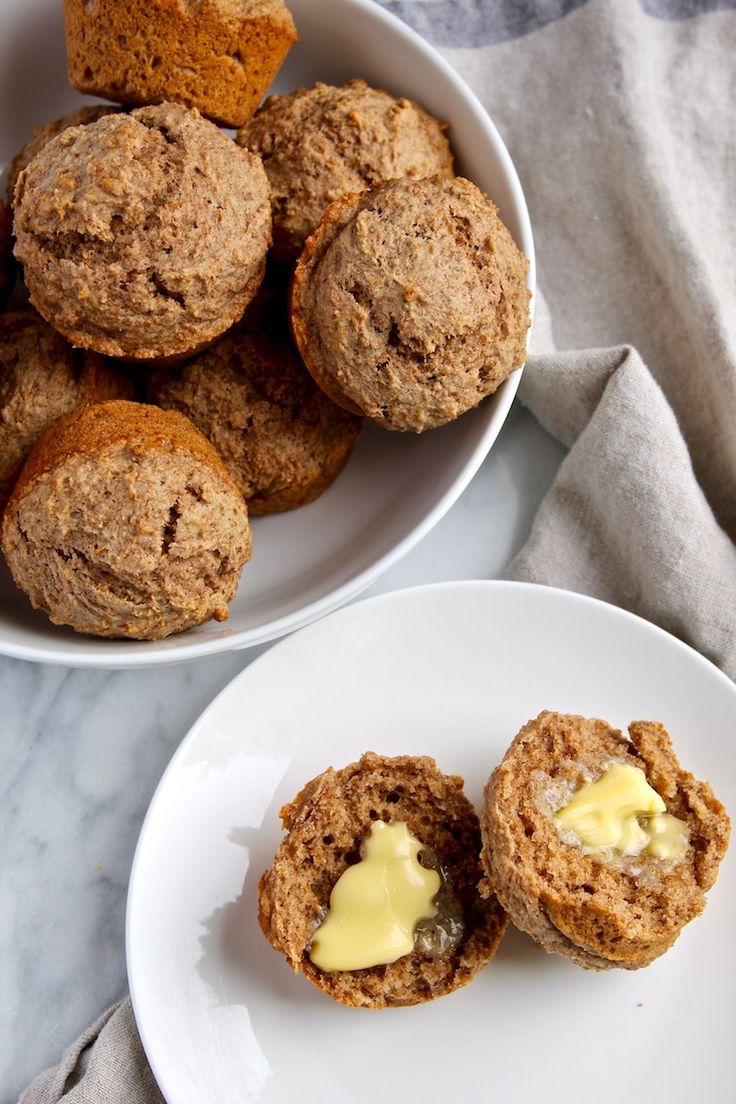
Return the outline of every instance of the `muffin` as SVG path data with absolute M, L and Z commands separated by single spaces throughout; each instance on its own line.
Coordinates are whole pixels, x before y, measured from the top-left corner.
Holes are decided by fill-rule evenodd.
M 395 97 L 357 78 L 338 88 L 321 83 L 281 96 L 270 96 L 254 117 L 238 131 L 237 141 L 262 157 L 272 190 L 274 226 L 274 256 L 287 262 L 296 259 L 307 237 L 317 228 L 328 206 L 343 195 L 358 192 L 380 181 L 403 177 L 418 178 L 439 175 L 450 178 L 453 174 L 453 161 L 444 126 L 411 100 Z
M 72 344 L 110 355 L 138 361 L 189 355 L 206 346 L 240 318 L 262 280 L 270 237 L 271 221 L 268 182 L 259 159 L 241 148 L 196 112 L 172 103 L 108 116 L 86 126 L 69 129 L 54 137 L 21 173 L 16 187 L 14 223 L 16 248 L 33 304 Z
M 122 400 L 84 407 L 63 418 L 42 437 L 29 456 L 12 493 L 3 517 L 2 547 L 17 586 L 56 624 L 68 625 L 79 632 L 113 638 L 158 639 L 214 619 L 225 620 L 243 565 L 251 555 L 251 538 L 245 502 L 210 443 L 180 414 Z
M 587 969 L 638 968 L 649 964 L 673 944 L 684 926 L 702 911 L 728 844 L 729 819 L 707 783 L 700 782 L 681 768 L 664 727 L 656 722 L 632 722 L 628 738 L 601 720 L 544 712 L 523 727 L 486 785 L 482 815 L 483 863 L 488 878 L 482 891 L 496 894 L 514 923 L 551 952 L 561 954 Z
M 15 276 L 15 265 L 12 252 L 11 217 L 2 199 L 0 199 L 0 309 L 12 292 Z
M 529 293 L 525 283 L 527 263 L 487 197 L 468 180 L 436 177 L 420 181 L 402 180 L 386 182 L 360 194 L 347 196 L 331 205 L 296 265 L 291 301 L 293 331 L 299 351 L 318 384 L 341 406 L 371 418 L 388 429 L 420 432 L 447 423 L 478 404 L 523 364 L 529 318 Z
M 77 90 L 127 104 L 144 104 L 171 101 L 198 108 L 204 115 L 225 126 L 238 127 L 252 114 L 297 37 L 293 19 L 282 0 L 158 0 L 94 0 L 64 0 L 69 81 Z
M 131 381 L 97 355 L 74 349 L 29 307 L 0 315 L 0 512 L 31 449 L 43 432 L 62 416 L 82 405 L 117 399 L 134 399 L 134 389 Z
M 275 949 L 284 954 L 290 966 L 336 1000 L 347 1005 L 380 1008 L 421 1003 L 446 994 L 468 983 L 495 953 L 506 926 L 505 915 L 493 895 L 483 899 L 478 895 L 480 836 L 477 816 L 464 794 L 462 778 L 442 774 L 431 758 L 407 756 L 388 758 L 368 752 L 357 762 L 337 771 L 330 768 L 304 786 L 300 793 L 280 813 L 286 836 L 259 884 L 259 920 L 264 933 Z M 321 938 L 330 912 L 336 908 L 335 886 L 342 876 L 364 858 L 379 825 L 405 828 L 413 839 L 419 867 L 435 872 L 435 914 L 422 918 L 409 936 L 407 952 L 391 961 L 375 947 L 362 948 L 383 961 L 376 965 L 350 969 L 317 967 L 314 945 Z M 371 936 L 373 941 L 382 918 L 374 915 Z
M 21 172 L 52 138 L 70 128 L 87 125 L 107 115 L 117 113 L 122 109 L 118 107 L 100 104 L 83 106 L 63 117 L 42 125 L 35 129 L 29 141 L 21 148 L 12 161 L 8 174 L 7 191 L 9 206 L 13 207 L 15 186 Z
M 247 501 L 250 515 L 266 514 L 301 506 L 317 498 L 337 478 L 361 432 L 362 420 L 337 406 L 314 384 L 290 341 L 285 303 L 274 287 L 263 288 L 240 324 L 211 349 L 180 367 L 159 369 L 148 379 L 148 399 L 167 409 L 176 409 L 187 415 L 214 446 Z

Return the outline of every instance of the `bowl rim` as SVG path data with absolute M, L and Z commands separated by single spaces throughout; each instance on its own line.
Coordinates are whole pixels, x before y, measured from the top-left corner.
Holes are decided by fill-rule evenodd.
M 265 624 L 210 638 L 193 635 L 181 634 L 159 641 L 105 640 L 86 636 L 48 645 L 36 642 L 28 644 L 7 640 L 0 629 L 0 654 L 11 658 L 76 668 L 125 669 L 166 666 L 261 645 L 304 627 L 340 607 L 359 595 L 394 565 L 425 537 L 457 500 L 476 474 L 504 424 L 520 383 L 523 366 L 504 382 L 495 394 L 493 411 L 484 430 L 456 478 L 419 522 L 385 553 L 341 585 L 302 607 Z M 465 103 L 476 123 L 486 134 L 505 176 L 518 226 L 517 243 L 528 259 L 527 285 L 531 293 L 530 313 L 533 324 L 536 270 L 533 234 L 525 196 L 514 164 L 502 138 L 491 117 L 471 88 L 434 47 L 398 17 L 372 0 L 339 0 L 344 6 L 351 7 L 383 26 L 390 35 L 402 40 L 407 48 L 441 71 L 444 79 Z

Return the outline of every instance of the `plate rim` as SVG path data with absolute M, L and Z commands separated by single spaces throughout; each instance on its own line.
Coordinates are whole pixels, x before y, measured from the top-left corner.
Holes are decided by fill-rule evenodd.
M 720 683 L 733 697 L 736 712 L 736 684 L 712 662 L 687 643 L 644 617 L 598 598 L 561 588 L 535 583 L 501 579 L 470 579 L 438 582 L 406 587 L 372 596 L 343 607 L 318 623 L 321 627 L 365 616 L 366 609 L 400 603 L 423 595 L 453 592 L 467 594 L 477 590 L 486 593 L 517 593 L 574 606 L 603 610 L 609 615 L 675 647 L 711 676 L 715 675 Z M 159 798 L 167 783 L 169 776 L 174 774 L 181 759 L 185 757 L 222 698 L 232 693 L 238 683 L 251 677 L 253 669 L 272 661 L 271 657 L 280 650 L 293 646 L 293 642 L 315 630 L 317 625 L 312 624 L 288 635 L 237 673 L 213 698 L 194 721 L 175 750 L 154 791 L 140 829 L 131 866 L 125 909 L 125 960 L 131 1002 L 142 1045 L 155 1077 L 165 1095 L 156 1060 L 149 1052 L 141 1022 L 145 1020 L 145 1013 L 141 1013 L 136 986 L 132 944 L 132 915 L 135 905 L 137 875 Z M 178 1100 L 166 1098 L 170 1104 L 179 1104 Z
M 193 636 L 189 642 L 161 648 L 161 642 L 113 641 L 83 635 L 77 640 L 26 643 L 8 641 L 0 630 L 0 656 L 79 669 L 85 668 L 118 670 L 168 666 L 210 656 L 254 647 L 300 630 L 358 596 L 414 548 L 436 525 L 467 488 L 490 451 L 506 421 L 521 380 L 523 365 L 505 381 L 493 396 L 495 403 L 482 435 L 468 457 L 463 469 L 425 516 L 397 543 L 368 567 L 357 571 L 342 585 L 295 611 L 260 626 L 210 638 Z M 527 203 L 518 173 L 507 147 L 492 118 L 476 94 L 438 50 L 401 19 L 372 0 L 341 0 L 342 4 L 354 7 L 385 26 L 390 33 L 400 37 L 426 60 L 441 70 L 445 79 L 465 101 L 487 133 L 505 173 L 507 185 L 513 197 L 519 225 L 519 243 L 529 262 L 527 285 L 531 293 L 530 310 L 531 322 L 527 337 L 527 352 L 533 323 L 536 287 L 536 263 L 533 232 Z M 81 645 L 90 651 L 76 651 Z

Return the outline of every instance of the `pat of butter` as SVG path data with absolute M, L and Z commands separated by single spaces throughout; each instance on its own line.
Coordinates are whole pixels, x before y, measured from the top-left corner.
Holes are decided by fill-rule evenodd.
M 650 837 L 646 850 L 655 857 L 665 859 L 678 857 L 683 854 L 687 846 L 688 839 L 686 824 L 670 814 L 663 813 L 656 815 L 649 819 L 646 826 Z
M 323 971 L 355 970 L 390 963 L 413 951 L 415 929 L 420 920 L 434 917 L 438 912 L 433 900 L 440 888 L 440 877 L 437 871 L 420 866 L 417 858 L 422 846 L 403 822 L 389 823 L 376 821 L 361 848 L 361 861 L 347 868 L 333 888 L 327 916 L 314 935 L 309 953 L 310 960 Z
M 555 821 L 561 832 L 573 832 L 587 851 L 615 851 L 624 856 L 636 856 L 645 852 L 662 859 L 679 857 L 687 845 L 687 828 L 683 822 L 665 812 L 666 806 L 659 794 L 650 786 L 642 769 L 628 764 L 611 763 L 596 781 L 582 786 L 555 816 Z

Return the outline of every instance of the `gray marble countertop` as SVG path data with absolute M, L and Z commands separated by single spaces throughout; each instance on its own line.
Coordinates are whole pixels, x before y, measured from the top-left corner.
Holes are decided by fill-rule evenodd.
M 0 1104 L 14 1104 L 23 1086 L 44 1068 L 56 1062 L 78 1033 L 125 992 L 124 923 L 128 879 L 137 838 L 150 798 L 174 750 L 204 707 L 235 675 L 270 645 L 163 669 L 117 672 L 68 669 L 0 659 Z M 458 502 L 426 539 L 368 591 L 367 595 L 442 580 L 498 577 L 525 539 L 533 517 L 563 458 L 563 451 L 517 403 L 484 466 Z

